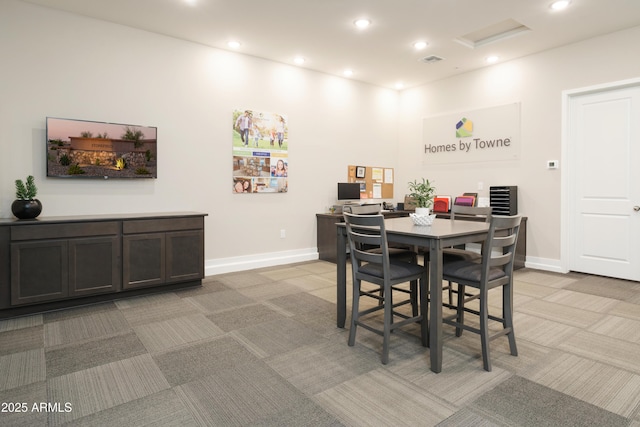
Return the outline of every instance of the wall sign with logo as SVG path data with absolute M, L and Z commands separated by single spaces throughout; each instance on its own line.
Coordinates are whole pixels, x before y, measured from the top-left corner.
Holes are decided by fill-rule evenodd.
M 517 160 L 520 156 L 520 103 L 515 103 L 504 105 L 431 117 L 423 119 L 423 135 L 421 147 L 423 164 L 436 164 Z

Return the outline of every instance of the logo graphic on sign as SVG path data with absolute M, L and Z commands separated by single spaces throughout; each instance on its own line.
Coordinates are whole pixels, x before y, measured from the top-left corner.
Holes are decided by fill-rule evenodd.
M 456 137 L 460 138 L 461 137 L 469 137 L 473 135 L 473 123 L 472 121 L 465 118 L 462 118 L 456 125 Z

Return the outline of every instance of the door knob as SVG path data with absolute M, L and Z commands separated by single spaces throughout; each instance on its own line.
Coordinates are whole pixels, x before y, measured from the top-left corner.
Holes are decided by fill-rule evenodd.
M 634 212 L 635 210 L 636 212 L 640 211 L 640 206 L 634 206 L 633 210 L 634 208 Z

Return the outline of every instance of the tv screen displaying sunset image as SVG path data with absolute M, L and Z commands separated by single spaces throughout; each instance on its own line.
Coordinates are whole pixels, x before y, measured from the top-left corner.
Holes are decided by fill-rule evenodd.
M 47 176 L 52 177 L 87 178 L 157 178 L 157 127 L 89 121 L 48 117 L 46 134 L 47 158 Z

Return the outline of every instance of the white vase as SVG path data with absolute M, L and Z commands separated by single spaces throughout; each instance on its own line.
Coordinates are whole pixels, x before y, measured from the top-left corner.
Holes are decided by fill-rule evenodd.
M 419 207 L 415 209 L 415 213 L 418 215 L 421 215 L 428 216 L 430 212 L 430 209 L 428 208 L 419 208 Z

